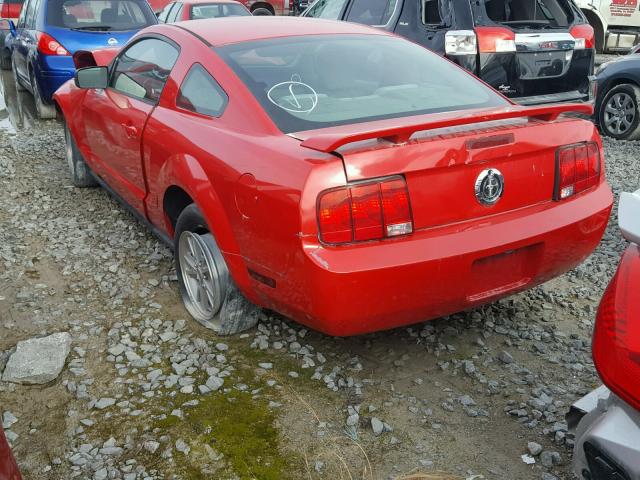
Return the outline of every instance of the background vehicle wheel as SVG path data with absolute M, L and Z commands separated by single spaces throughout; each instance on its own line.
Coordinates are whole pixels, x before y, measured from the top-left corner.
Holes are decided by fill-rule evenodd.
M 15 64 L 15 63 L 12 58 L 11 62 L 12 64 L 13 75 L 15 87 L 18 92 L 26 91 L 26 89 L 21 83 L 18 77 L 17 70 Z
M 246 300 L 234 284 L 222 255 L 197 206 L 192 204 L 181 213 L 176 224 L 174 257 L 181 295 L 186 308 L 196 321 L 220 335 L 232 335 L 251 328 L 257 324 L 260 309 Z
M 33 91 L 33 95 L 37 114 L 40 119 L 56 119 L 57 113 L 54 105 L 46 103 L 43 98 L 37 81 L 32 72 L 31 74 L 30 78 Z
M 598 116 L 598 121 L 603 133 L 608 136 L 618 139 L 629 140 L 636 140 L 640 138 L 640 112 L 638 108 L 640 101 L 640 88 L 631 84 L 622 84 L 614 87 L 606 94 L 602 102 Z
M 2 53 L 0 55 L 0 68 L 3 70 L 11 70 L 12 68 L 11 55 L 9 50 L 3 49 Z
M 68 163 L 73 185 L 77 187 L 93 187 L 98 184 L 81 154 L 65 121 L 64 125 L 65 139 L 65 155 Z
M 256 8 L 252 13 L 253 16 L 273 16 L 273 14 L 269 9 L 265 8 Z

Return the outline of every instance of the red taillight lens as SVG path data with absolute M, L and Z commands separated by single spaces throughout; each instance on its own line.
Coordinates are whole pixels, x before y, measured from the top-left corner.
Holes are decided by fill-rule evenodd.
M 570 29 L 570 33 L 574 38 L 576 40 L 575 44 L 574 49 L 585 49 L 594 48 L 595 43 L 594 40 L 594 31 L 592 26 L 588 24 L 580 24 L 575 26 Z
M 595 186 L 598 185 L 600 179 L 601 163 L 600 150 L 597 144 L 593 142 L 583 144 L 573 145 L 559 148 L 557 152 L 557 169 L 556 188 L 554 196 L 555 200 L 562 200 Z
M 318 220 L 321 240 L 325 243 L 332 244 L 337 244 L 379 239 L 407 234 L 413 232 L 413 227 L 408 190 L 405 180 L 399 176 L 387 179 L 348 186 L 321 193 L 318 202 Z
M 44 32 L 40 32 L 38 42 L 38 50 L 41 54 L 45 55 L 66 56 L 71 54 L 56 40 L 51 36 Z
M 479 52 L 482 53 L 489 53 L 512 52 L 516 52 L 515 33 L 511 30 L 501 27 L 476 27 L 475 32 L 476 30 Z
M 631 405 L 640 410 L 640 295 L 640 247 L 632 244 L 624 254 L 615 276 L 606 290 L 599 307 L 595 325 L 592 349 L 594 362 L 600 376 L 607 387 Z

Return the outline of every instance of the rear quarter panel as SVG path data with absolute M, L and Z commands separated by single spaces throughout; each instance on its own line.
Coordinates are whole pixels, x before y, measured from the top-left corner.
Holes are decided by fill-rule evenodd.
M 340 159 L 334 156 L 301 148 L 299 142 L 277 130 L 252 95 L 220 58 L 204 44 L 196 41 L 186 32 L 172 31 L 172 37 L 182 45 L 181 55 L 163 92 L 161 102 L 150 117 L 143 135 L 143 159 L 148 185 L 147 209 L 150 222 L 173 237 L 173 228 L 163 210 L 164 196 L 170 187 L 177 186 L 189 194 L 202 211 L 225 257 L 235 281 L 244 293 L 256 303 L 268 305 L 268 294 L 260 295 L 260 288 L 270 289 L 249 278 L 247 268 L 279 282 L 285 280 L 296 262 L 303 261 L 299 238 L 301 230 L 300 198 L 311 170 L 328 162 L 337 165 L 344 182 L 344 171 Z M 175 99 L 181 84 L 194 63 L 199 63 L 212 73 L 229 98 L 227 107 L 219 118 L 208 117 L 176 108 Z

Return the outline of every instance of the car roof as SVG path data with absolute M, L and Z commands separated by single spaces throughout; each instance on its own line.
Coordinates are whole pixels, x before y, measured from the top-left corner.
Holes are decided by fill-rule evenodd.
M 347 22 L 283 16 L 260 16 L 250 17 L 230 17 L 180 22 L 172 24 L 191 32 L 213 46 L 267 39 L 295 36 L 315 35 L 348 34 L 391 35 L 384 31 L 370 27 Z

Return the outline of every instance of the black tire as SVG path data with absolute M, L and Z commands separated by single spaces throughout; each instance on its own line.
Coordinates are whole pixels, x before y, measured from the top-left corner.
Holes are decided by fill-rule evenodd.
M 222 254 L 199 209 L 194 203 L 183 210 L 178 219 L 175 230 L 174 251 L 174 258 L 181 296 L 186 309 L 196 321 L 220 335 L 232 335 L 254 327 L 258 321 L 259 307 L 252 304 L 244 297 L 235 285 L 230 275 Z M 194 248 L 199 249 L 203 256 L 193 255 L 192 260 L 199 261 L 195 266 L 187 260 L 185 252 L 190 241 L 197 243 Z M 205 309 L 198 306 L 204 303 L 195 298 L 194 289 L 200 290 L 207 298 Z M 203 279 L 210 285 L 211 292 L 197 286 Z M 190 278 L 189 270 L 200 273 L 198 280 Z
M 268 9 L 263 7 L 259 7 L 252 11 L 252 15 L 255 16 L 272 16 L 275 14 L 270 10 Z
M 0 57 L 0 68 L 3 70 L 8 71 L 12 69 L 11 54 L 7 49 L 3 49 L 1 54 Z
M 37 114 L 39 119 L 45 120 L 50 119 L 54 119 L 58 116 L 54 105 L 46 102 L 43 98 L 40 89 L 38 82 L 32 71 L 30 77 L 33 96 Z
M 640 103 L 640 88 L 632 84 L 621 84 L 614 87 L 606 93 L 601 103 L 598 114 L 598 123 L 603 134 L 621 140 L 636 140 L 640 139 L 640 113 L 638 106 Z
M 12 65 L 12 68 L 15 87 L 17 92 L 22 92 L 27 90 L 22 84 L 18 76 L 17 70 L 15 64 L 12 57 L 11 61 Z
M 98 184 L 81 154 L 66 122 L 64 123 L 65 141 L 65 154 L 68 164 L 73 185 L 80 188 L 93 187 L 97 186 Z

